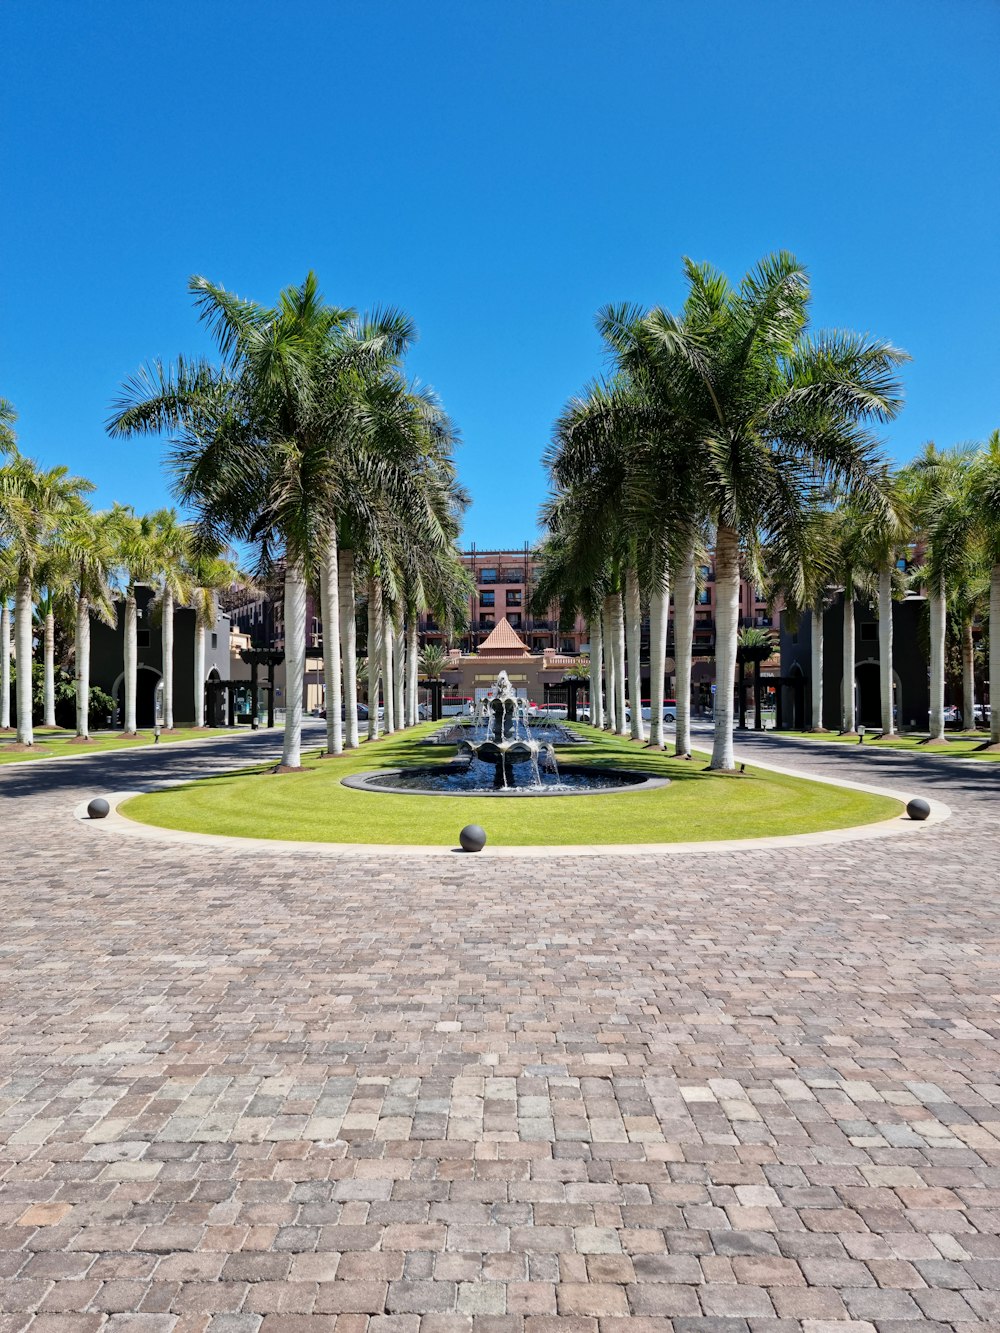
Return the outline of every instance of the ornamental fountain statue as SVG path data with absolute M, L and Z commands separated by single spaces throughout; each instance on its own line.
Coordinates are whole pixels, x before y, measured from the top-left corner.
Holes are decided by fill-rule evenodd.
M 531 739 L 528 718 L 528 702 L 516 694 L 506 671 L 501 670 L 486 695 L 477 706 L 473 706 L 473 738 L 459 741 L 459 753 L 469 755 L 470 761 L 477 760 L 494 765 L 494 790 L 507 789 L 522 785 L 516 781 L 516 765 L 531 764 L 533 786 L 541 787 L 541 767 L 558 772 L 554 748 L 551 744 Z

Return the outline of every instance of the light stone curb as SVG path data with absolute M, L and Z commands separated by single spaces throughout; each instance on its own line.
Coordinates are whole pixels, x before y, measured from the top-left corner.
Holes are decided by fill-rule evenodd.
M 485 847 L 477 856 L 495 858 L 554 858 L 607 856 L 622 857 L 717 855 L 834 845 L 896 836 L 913 837 L 949 818 L 952 812 L 944 802 L 926 796 L 931 811 L 926 821 L 914 821 L 904 814 L 870 824 L 818 832 L 757 838 L 663 843 Z M 404 845 L 318 842 L 240 837 L 189 832 L 140 823 L 121 814 L 118 807 L 127 799 L 145 793 L 135 790 L 104 794 L 111 808 L 105 820 L 90 820 L 85 801 L 75 807 L 74 816 L 89 828 L 160 843 L 198 845 L 219 850 L 292 854 L 337 859 L 359 856 L 423 857 L 454 853 L 465 855 L 459 848 L 436 845 Z M 737 754 L 737 762 L 781 775 L 891 798 L 905 803 L 920 794 L 804 772 Z M 176 783 L 159 784 L 154 790 L 163 790 Z

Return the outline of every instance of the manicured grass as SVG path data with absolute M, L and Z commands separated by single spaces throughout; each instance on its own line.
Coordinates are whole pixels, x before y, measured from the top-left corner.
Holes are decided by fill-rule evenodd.
M 81 755 L 113 750 L 134 748 L 155 743 L 152 730 L 140 732 L 136 737 L 126 738 L 119 732 L 94 732 L 90 744 L 81 744 L 73 742 L 74 732 L 67 730 L 53 731 L 35 728 L 33 745 L 27 751 L 15 748 L 16 732 L 0 734 L 0 765 L 38 759 Z M 221 735 L 234 735 L 230 729 L 181 728 L 170 732 L 161 732 L 161 744 Z
M 993 761 L 1000 759 L 1000 754 L 984 751 L 979 748 L 989 741 L 989 731 L 975 734 L 953 732 L 945 744 L 923 744 L 924 736 L 917 734 L 898 735 L 882 740 L 877 733 L 867 732 L 862 747 L 871 750 L 886 749 L 913 751 L 919 753 L 944 755 Z M 781 738 L 787 737 L 821 743 L 833 743 L 859 745 L 858 736 L 844 736 L 835 732 L 817 733 L 802 731 L 775 731 L 768 734 Z
M 659 790 L 531 799 L 420 796 L 363 792 L 341 786 L 340 779 L 348 773 L 448 761 L 454 750 L 421 749 L 414 743 L 437 725 L 425 724 L 402 736 L 390 737 L 334 759 L 306 759 L 310 771 L 279 776 L 264 769 L 247 770 L 132 798 L 121 807 L 123 814 L 142 822 L 194 832 L 294 840 L 455 846 L 460 828 L 473 822 L 484 826 L 493 845 L 621 844 L 760 837 L 840 828 L 892 818 L 901 813 L 901 804 L 890 799 L 748 768 L 744 776 L 722 776 L 705 771 L 705 755 L 686 762 L 580 727 L 581 734 L 596 738 L 593 746 L 560 750 L 563 760 L 632 769 L 671 778 L 671 785 Z

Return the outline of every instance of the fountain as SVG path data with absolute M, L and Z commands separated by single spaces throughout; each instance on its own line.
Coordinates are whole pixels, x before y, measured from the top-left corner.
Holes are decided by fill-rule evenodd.
M 467 796 L 527 797 L 583 795 L 598 792 L 651 790 L 668 785 L 669 779 L 640 772 L 589 765 L 557 765 L 553 743 L 532 738 L 527 699 L 519 698 L 506 672 L 501 670 L 482 701 L 470 706 L 471 722 L 456 727 L 454 739 L 442 739 L 439 743 L 455 743 L 459 755 L 457 762 L 347 775 L 341 779 L 342 785 L 370 792 L 393 792 L 403 794 Z
M 534 786 L 540 788 L 542 767 L 555 773 L 558 781 L 558 766 L 552 744 L 531 739 L 528 718 L 528 701 L 517 695 L 506 671 L 501 670 L 490 689 L 477 707 L 473 705 L 473 737 L 458 742 L 459 753 L 469 756 L 470 762 L 478 760 L 494 766 L 494 790 L 507 789 L 522 785 L 516 781 L 516 765 L 530 764 Z

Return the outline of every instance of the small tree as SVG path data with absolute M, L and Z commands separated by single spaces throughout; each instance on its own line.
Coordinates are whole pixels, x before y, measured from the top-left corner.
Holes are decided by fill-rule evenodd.
M 774 651 L 774 641 L 770 631 L 760 628 L 748 627 L 740 630 L 737 636 L 737 661 L 739 669 L 739 723 L 742 728 L 745 724 L 745 700 L 744 693 L 745 665 L 752 662 L 754 669 L 753 683 L 754 687 L 755 730 L 763 730 L 761 714 L 761 663 L 771 657 Z
M 427 680 L 440 680 L 445 665 L 446 654 L 443 648 L 437 645 L 427 645 L 421 652 L 419 656 L 419 665 L 421 676 Z

